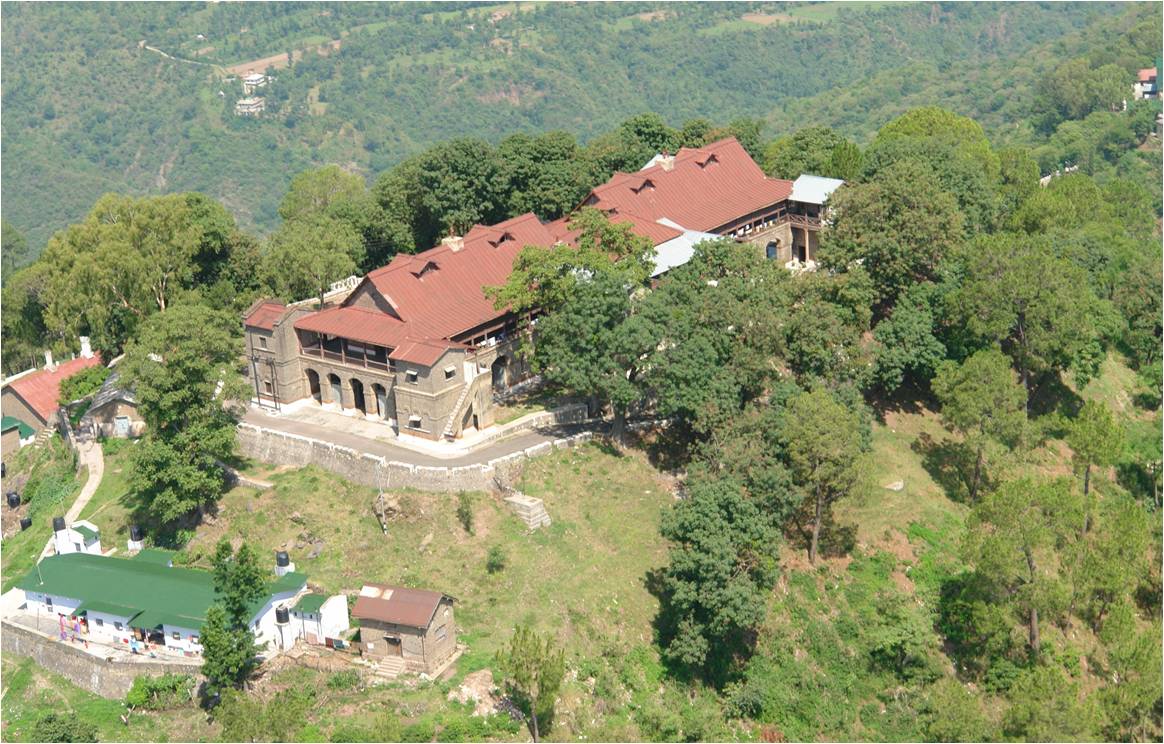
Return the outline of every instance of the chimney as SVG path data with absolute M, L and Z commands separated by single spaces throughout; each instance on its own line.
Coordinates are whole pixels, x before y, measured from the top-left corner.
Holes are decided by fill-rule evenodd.
M 659 162 L 662 168 L 665 172 L 669 172 L 673 170 L 675 162 L 675 156 L 668 153 L 668 151 L 663 151 Z
M 81 348 L 81 357 L 88 359 L 94 356 L 92 351 L 89 336 L 81 336 L 79 337 Z
M 45 356 L 45 369 L 52 371 L 56 371 L 56 364 L 54 363 L 53 356 L 51 350 L 45 350 L 44 354 Z
M 450 248 L 450 250 L 454 253 L 458 252 L 464 248 L 464 238 L 460 236 L 451 235 L 442 239 L 441 244 Z

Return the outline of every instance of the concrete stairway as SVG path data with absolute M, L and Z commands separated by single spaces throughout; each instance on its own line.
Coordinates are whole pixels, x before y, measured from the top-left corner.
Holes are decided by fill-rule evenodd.
M 393 680 L 405 672 L 405 663 L 401 657 L 385 657 L 376 662 L 372 667 L 372 673 L 374 677 L 386 680 Z
M 464 412 L 464 407 L 471 394 L 475 392 L 481 381 L 486 375 L 478 373 L 477 377 L 464 386 L 457 400 L 452 408 L 441 436 L 446 439 L 454 439 L 456 426 Z
M 543 500 L 525 495 L 518 492 L 512 492 L 508 495 L 503 500 L 531 530 L 550 526 L 551 519 L 544 507 Z

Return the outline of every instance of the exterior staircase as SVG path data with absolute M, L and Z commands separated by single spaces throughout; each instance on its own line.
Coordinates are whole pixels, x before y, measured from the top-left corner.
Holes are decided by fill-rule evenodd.
M 452 408 L 441 436 L 449 440 L 455 438 L 457 424 L 463 415 L 465 403 L 477 390 L 482 380 L 490 380 L 489 373 L 479 373 L 474 379 L 464 386 L 460 395 Z
M 504 497 L 504 501 L 531 530 L 550 526 L 551 519 L 546 511 L 542 500 L 515 491 Z
M 394 680 L 405 672 L 405 661 L 400 657 L 392 656 L 394 657 L 384 657 L 371 666 L 372 673 L 373 677 L 382 680 Z

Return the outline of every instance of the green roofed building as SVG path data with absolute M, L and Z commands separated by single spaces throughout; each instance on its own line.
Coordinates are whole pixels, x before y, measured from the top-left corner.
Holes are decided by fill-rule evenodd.
M 151 551 L 130 560 L 83 553 L 71 553 L 47 558 L 20 580 L 16 587 L 26 592 L 26 612 L 69 619 L 75 616 L 83 620 L 92 641 L 130 645 L 132 640 L 147 641 L 190 654 L 200 653 L 199 634 L 209 608 L 217 599 L 212 574 L 206 571 L 170 566 L 170 555 L 165 551 Z M 291 572 L 270 582 L 265 595 L 252 606 L 252 628 L 260 646 L 276 640 L 276 607 L 291 608 L 306 588 L 306 575 Z

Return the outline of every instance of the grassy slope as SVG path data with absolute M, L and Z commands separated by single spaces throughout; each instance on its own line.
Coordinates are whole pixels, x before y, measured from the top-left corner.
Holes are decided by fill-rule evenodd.
M 329 591 L 355 591 L 363 581 L 395 582 L 442 589 L 457 597 L 461 640 L 470 646 L 451 681 L 347 690 L 329 689 L 326 675 L 302 669 L 283 670 L 264 680 L 265 690 L 293 686 L 314 691 L 311 724 L 324 735 L 341 722 L 371 723 L 381 710 L 394 710 L 405 722 L 444 725 L 465 712 L 444 697 L 466 673 L 489 666 L 494 652 L 520 622 L 553 634 L 566 648 L 570 665 L 554 738 L 675 738 L 702 732 L 703 739 L 748 735 L 723 729 L 694 729 L 703 692 L 680 696 L 664 678 L 651 642 L 651 619 L 658 605 L 645 586 L 645 573 L 665 562 L 665 547 L 657 532 L 659 514 L 672 500 L 666 484 L 638 452 L 620 456 L 593 445 L 530 462 L 520 487 L 545 501 L 554 525 L 530 535 L 493 496 L 472 493 L 475 535 L 467 535 L 457 520 L 454 495 L 397 493 L 403 514 L 384 536 L 369 507 L 376 493 L 312 468 L 273 473 L 257 466 L 253 472 L 276 483 L 267 493 L 239 487 L 226 495 L 216 521 L 201 528 L 186 553 L 199 564 L 222 536 L 242 537 L 268 553 L 285 546 L 313 584 Z M 877 628 L 886 603 L 900 602 L 906 613 L 930 629 L 940 581 L 961 569 L 958 552 L 968 507 L 948 496 L 937 462 L 923 455 L 951 438 L 931 411 L 890 411 L 874 428 L 872 467 L 861 489 L 836 507 L 837 525 L 852 530 L 852 549 L 812 570 L 794 546 L 782 551 L 787 571 L 773 595 L 773 609 L 760 644 L 770 705 L 757 717 L 772 722 L 788 738 L 910 739 L 919 735 L 911 708 L 895 703 L 893 675 L 866 667 L 857 655 Z M 125 530 L 124 451 L 108 457 L 105 481 L 87 514 L 109 535 Z M 1114 356 L 1081 395 L 1119 404 L 1133 378 Z M 175 712 L 155 717 L 156 731 L 173 739 L 211 736 L 206 724 Z M 1048 625 L 1043 634 L 1062 654 L 1088 653 L 1095 641 L 1078 625 L 1065 632 Z M 22 693 L 27 708 L 5 708 L 6 739 L 15 739 L 45 698 Z M 1064 467 L 1062 444 L 1053 440 L 1033 458 L 1039 465 Z M 506 569 L 491 576 L 484 568 L 487 550 L 496 544 L 506 554 Z M 932 661 L 941 675 L 954 673 L 937 652 L 941 640 L 928 629 Z M 62 681 L 43 682 L 71 700 L 85 696 Z M 324 539 L 321 555 L 309 560 L 310 539 Z M 902 491 L 885 490 L 884 485 L 903 479 Z M 1116 487 L 1100 477 L 1097 489 Z M 93 716 L 107 716 L 95 702 Z

